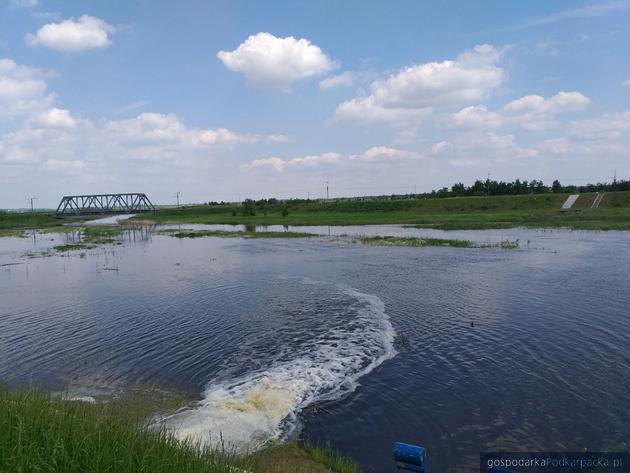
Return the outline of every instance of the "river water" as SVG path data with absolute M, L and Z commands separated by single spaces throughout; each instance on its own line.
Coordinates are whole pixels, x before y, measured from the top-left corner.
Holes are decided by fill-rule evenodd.
M 328 441 L 357 460 L 365 471 L 396 471 L 391 457 L 392 442 L 399 440 L 427 447 L 431 472 L 466 472 L 478 469 L 479 451 L 531 451 L 624 450 L 630 437 L 630 232 L 587 232 L 556 230 L 435 231 L 389 226 L 299 228 L 323 236 L 307 239 L 179 239 L 155 234 L 148 228 L 125 231 L 123 244 L 45 257 L 47 248 L 76 239 L 74 234 L 37 234 L 24 238 L 0 238 L 0 379 L 12 385 L 38 384 L 52 390 L 77 389 L 81 395 L 112 392 L 137 383 L 196 394 L 189 408 L 154 420 L 173 429 L 178 435 L 209 443 L 221 440 L 241 449 L 256 449 L 272 438 L 309 438 L 317 442 Z M 470 239 L 481 243 L 519 239 L 519 250 L 361 246 L 352 235 L 417 235 Z

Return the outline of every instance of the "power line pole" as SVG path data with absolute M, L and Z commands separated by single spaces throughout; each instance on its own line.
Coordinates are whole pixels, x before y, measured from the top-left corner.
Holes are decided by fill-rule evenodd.
M 180 204 L 179 199 L 180 195 L 180 191 L 177 191 L 176 193 L 177 203 L 178 208 Z
M 329 200 L 329 181 L 326 181 L 326 199 Z
M 30 201 L 31 211 L 33 214 L 34 210 L 34 206 L 33 201 L 37 198 L 33 196 L 31 198 L 30 196 Z
M 487 196 L 490 196 L 490 172 L 488 172 L 487 185 Z

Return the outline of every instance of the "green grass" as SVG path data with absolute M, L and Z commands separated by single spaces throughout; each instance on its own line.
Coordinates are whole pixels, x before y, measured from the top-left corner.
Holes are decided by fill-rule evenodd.
M 260 206 L 255 209 L 256 215 L 243 215 L 243 207 L 237 204 L 188 206 L 179 208 L 159 208 L 155 215 L 141 214 L 135 220 L 162 223 L 237 224 L 266 225 L 338 225 L 401 224 L 442 229 L 474 229 L 528 227 L 617 230 L 630 230 L 630 192 L 607 192 L 599 208 L 590 209 L 595 193 L 582 193 L 571 212 L 559 212 L 568 195 L 551 193 L 508 196 L 433 198 L 387 200 L 373 200 L 347 199 L 322 202 L 316 201 L 299 201 Z M 70 219 L 56 219 L 43 212 L 0 212 L 0 237 L 6 232 L 14 232 L 31 228 L 58 228 Z
M 359 473 L 354 461 L 335 452 L 330 445 L 318 447 L 308 443 L 301 449 L 296 443 L 271 445 L 268 449 L 248 455 L 236 455 L 226 450 L 214 450 L 180 441 L 167 431 L 151 428 L 147 419 L 156 414 L 174 411 L 190 401 L 183 397 L 170 395 L 158 389 L 133 391 L 124 396 L 94 403 L 69 401 L 35 389 L 9 390 L 0 385 L 0 472 L 84 473 L 228 473 L 249 472 L 260 473 Z
M 367 237 L 362 237 L 358 240 L 363 244 L 377 246 L 406 246 L 415 247 L 438 246 L 445 246 L 461 248 L 471 248 L 479 246 L 473 242 L 468 240 L 450 239 L 427 238 L 413 237 L 379 236 L 371 236 Z
M 308 441 L 304 443 L 304 450 L 316 461 L 329 467 L 334 471 L 338 473 L 360 473 L 360 470 L 356 462 L 350 458 L 342 455 L 338 452 L 328 443 L 322 446 L 318 446 Z
M 18 231 L 35 228 L 37 229 L 56 228 L 60 229 L 63 224 L 70 222 L 81 222 L 95 218 L 99 216 L 73 218 L 71 219 L 57 219 L 53 217 L 47 212 L 12 212 L 0 211 L 0 236 L 12 236 L 4 234 L 8 231 Z
M 82 231 L 82 240 L 84 243 L 99 244 L 103 244 L 112 243 L 118 240 L 123 229 L 119 226 L 94 226 L 85 227 Z
M 218 237 L 239 238 L 305 238 L 319 236 L 315 234 L 300 232 L 288 232 L 246 231 L 235 231 L 203 230 L 191 231 L 165 230 L 158 233 L 182 239 L 187 238 Z
M 360 242 L 367 245 L 380 246 L 399 246 L 416 247 L 439 246 L 462 248 L 492 248 L 515 249 L 519 247 L 518 241 L 511 241 L 507 240 L 496 243 L 489 243 L 479 244 L 469 240 L 414 237 L 380 236 L 359 237 Z
M 58 252 L 67 252 L 72 251 L 92 249 L 99 245 L 110 244 L 119 241 L 123 228 L 119 226 L 90 226 L 82 228 L 72 227 L 74 231 L 79 232 L 80 237 L 80 241 L 75 243 L 69 243 L 56 246 L 52 249 Z
M 15 472 L 84 473 L 189 472 L 202 473 L 229 472 L 233 466 L 247 466 L 244 461 L 228 453 L 196 448 L 181 442 L 165 431 L 152 431 L 127 419 L 126 415 L 118 415 L 106 404 L 97 404 L 63 401 L 37 391 L 10 392 L 0 388 L 0 471 Z
M 630 192 L 608 192 L 598 209 L 589 208 L 596 194 L 581 194 L 572 212 L 559 212 L 568 194 L 540 194 L 508 196 L 433 198 L 398 200 L 379 200 L 375 201 L 347 200 L 320 202 L 316 201 L 269 205 L 258 209 L 255 216 L 244 216 L 240 205 L 212 205 L 159 209 L 155 215 L 137 217 L 143 220 L 149 219 L 158 223 L 244 224 L 257 225 L 354 225 L 377 224 L 401 224 L 442 229 L 476 229 L 526 227 L 620 230 L 630 230 Z M 288 208 L 288 215 L 283 215 L 283 208 Z

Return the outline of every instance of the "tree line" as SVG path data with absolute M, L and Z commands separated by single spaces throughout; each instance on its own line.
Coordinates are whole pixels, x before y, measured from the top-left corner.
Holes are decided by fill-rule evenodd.
M 576 193 L 599 192 L 630 191 L 630 180 L 615 180 L 609 182 L 581 185 L 564 185 L 557 179 L 553 181 L 551 185 L 547 185 L 541 180 L 529 180 L 500 181 L 487 179 L 485 180 L 477 180 L 471 185 L 467 186 L 461 182 L 453 184 L 450 188 L 446 187 L 428 192 L 423 193 L 380 195 L 329 199 L 333 201 L 348 200 L 356 201 L 361 200 L 404 200 L 422 198 L 435 198 L 473 196 L 496 196 L 553 193 Z M 245 199 L 241 204 L 243 215 L 250 216 L 262 213 L 282 211 L 283 215 L 288 215 L 290 208 L 300 204 L 320 203 L 325 199 L 282 199 L 271 198 L 257 200 Z M 232 206 L 232 203 L 223 201 L 219 202 L 209 202 L 203 205 L 214 206 Z
M 432 191 L 429 195 L 439 197 L 470 196 L 483 196 L 514 195 L 548 193 L 576 193 L 597 192 L 630 191 L 630 180 L 615 180 L 611 183 L 604 183 L 588 184 L 580 186 L 574 185 L 562 185 L 559 180 L 555 179 L 550 186 L 545 184 L 542 180 L 532 180 L 530 181 L 517 179 L 513 181 L 499 181 L 487 179 L 488 180 L 476 180 L 472 186 L 466 186 L 462 183 L 456 183 L 450 189 L 446 187 L 441 189 Z

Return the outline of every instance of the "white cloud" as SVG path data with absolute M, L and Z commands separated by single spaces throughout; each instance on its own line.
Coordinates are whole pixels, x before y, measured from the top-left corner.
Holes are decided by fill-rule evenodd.
M 109 34 L 115 32 L 116 28 L 102 20 L 88 15 L 83 15 L 77 19 L 70 18 L 59 23 L 50 23 L 43 26 L 37 31 L 35 35 L 27 35 L 27 42 L 33 46 L 42 46 L 60 51 L 69 52 L 79 52 L 91 49 L 104 48 L 112 44 Z
M 73 174 L 82 172 L 87 167 L 87 163 L 82 160 L 64 160 L 50 159 L 45 162 L 44 167 L 49 170 L 61 173 Z
M 568 92 L 562 91 L 551 97 L 546 99 L 539 95 L 528 95 L 516 100 L 510 102 L 503 107 L 501 111 L 502 116 L 507 120 L 511 120 L 519 124 L 524 128 L 530 130 L 543 130 L 559 126 L 556 115 L 565 112 L 582 110 L 591 104 L 591 100 L 579 92 L 574 91 Z
M 108 121 L 105 125 L 105 132 L 117 141 L 149 145 L 166 145 L 187 148 L 204 147 L 216 145 L 232 146 L 237 144 L 258 143 L 262 142 L 277 143 L 285 142 L 288 138 L 280 134 L 264 135 L 243 133 L 239 133 L 225 128 L 209 129 L 188 128 L 176 115 L 145 112 L 134 118 Z
M 368 149 L 360 154 L 348 156 L 350 160 L 365 161 L 389 161 L 398 158 L 403 158 L 412 156 L 414 153 L 405 150 L 384 146 L 376 146 Z
M 353 72 L 349 71 L 345 71 L 345 72 L 325 78 L 324 80 L 320 81 L 319 85 L 320 89 L 324 90 L 328 90 L 337 87 L 346 86 L 350 86 L 354 83 L 357 78 L 357 74 Z
M 32 126 L 48 128 L 73 128 L 77 125 L 77 121 L 67 109 L 51 108 L 36 115 L 30 122 Z
M 253 160 L 251 163 L 241 166 L 244 170 L 245 169 L 249 170 L 261 167 L 270 167 L 274 169 L 278 172 L 282 172 L 287 162 L 278 157 L 268 157 L 270 158 L 259 159 Z
M 630 78 L 629 78 L 622 82 L 623 86 L 630 87 Z
M 540 148 L 544 151 L 554 154 L 559 155 L 563 155 L 568 154 L 571 149 L 571 143 L 565 138 L 554 138 L 545 140 L 541 143 Z
M 329 152 L 319 155 L 310 155 L 284 160 L 281 158 L 275 156 L 267 158 L 254 160 L 247 164 L 241 166 L 242 169 L 249 170 L 263 167 L 270 167 L 279 172 L 284 171 L 286 167 L 315 167 L 324 164 L 338 163 L 342 159 L 342 155 L 335 152 Z
M 217 56 L 227 68 L 235 72 L 243 73 L 251 85 L 286 90 L 290 89 L 292 83 L 298 80 L 327 73 L 336 67 L 336 63 L 329 58 L 320 48 L 306 39 L 297 39 L 291 36 L 283 38 L 279 38 L 269 33 L 263 32 L 250 36 L 233 51 L 219 51 Z
M 18 116 L 22 116 L 45 108 L 51 105 L 54 100 L 54 96 L 48 92 L 43 73 L 37 69 L 16 64 L 13 60 L 5 58 L 0 60 L 0 119 L 5 118 L 14 118 Z
M 608 140 L 626 137 L 630 137 L 630 111 L 607 114 L 592 119 L 576 120 L 570 124 L 570 131 L 572 135 L 584 140 Z
M 515 137 L 511 134 L 501 135 L 490 132 L 481 133 L 480 132 L 458 133 L 449 140 L 436 143 L 431 147 L 431 151 L 434 156 L 445 159 L 451 164 L 457 166 L 479 165 L 483 163 L 513 161 L 519 158 L 532 158 L 538 156 L 538 151 L 533 148 L 520 147 L 515 142 Z
M 380 120 L 387 121 L 402 121 L 426 115 L 436 108 L 448 108 L 480 100 L 502 84 L 506 76 L 504 70 L 497 65 L 502 55 L 501 51 L 488 44 L 474 46 L 472 51 L 464 52 L 455 59 L 441 62 L 433 62 L 407 67 L 392 75 L 385 80 L 376 81 L 371 84 L 371 93 L 365 97 L 358 97 L 339 105 L 335 114 L 337 118 L 360 121 Z
M 452 127 L 461 128 L 495 128 L 501 126 L 503 122 L 502 117 L 496 112 L 489 111 L 485 105 L 479 105 L 475 106 L 469 106 L 459 111 L 452 115 L 449 125 Z

